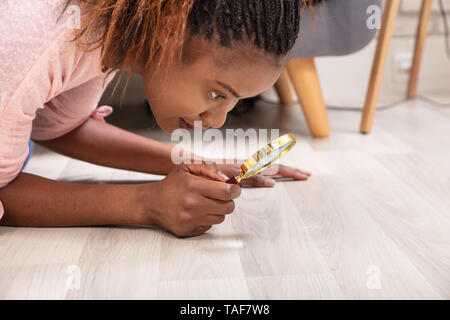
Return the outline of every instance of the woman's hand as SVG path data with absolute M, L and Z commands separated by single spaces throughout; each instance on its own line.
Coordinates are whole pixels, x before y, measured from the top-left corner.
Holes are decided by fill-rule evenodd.
M 226 184 L 226 180 L 215 164 L 201 164 L 183 164 L 178 166 L 170 172 L 168 176 L 160 182 L 144 185 L 145 193 L 143 199 L 147 207 L 148 220 L 157 225 L 179 236 L 194 236 L 202 234 L 208 230 L 215 224 L 223 223 L 226 215 L 234 211 L 235 205 L 233 200 L 240 196 L 240 185 Z
M 247 179 L 241 181 L 240 185 L 245 185 L 259 187 L 273 187 L 275 184 L 275 179 L 286 178 L 290 178 L 296 180 L 307 180 L 311 175 L 311 173 L 302 170 L 287 166 L 279 164 L 274 164 L 260 173 L 259 173 Z M 245 160 L 221 160 L 221 164 L 217 164 L 217 166 L 221 172 L 222 172 L 230 178 L 237 175 L 239 171 L 240 166 Z M 225 164 L 233 161 L 235 164 Z

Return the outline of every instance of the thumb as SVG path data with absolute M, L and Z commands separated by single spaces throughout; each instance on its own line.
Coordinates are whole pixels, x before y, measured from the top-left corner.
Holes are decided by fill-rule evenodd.
M 218 181 L 225 182 L 230 178 L 226 176 L 226 175 L 219 170 L 215 163 L 209 164 L 203 161 L 203 163 L 199 164 L 187 164 L 183 166 L 183 169 L 188 172 L 194 175 L 199 176 L 203 176 L 210 179 Z

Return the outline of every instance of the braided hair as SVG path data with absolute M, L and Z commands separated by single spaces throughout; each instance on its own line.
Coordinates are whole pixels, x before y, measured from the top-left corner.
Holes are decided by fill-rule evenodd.
M 123 71 L 128 66 L 133 71 L 139 61 L 146 60 L 146 67 L 152 63 L 157 70 L 163 63 L 168 67 L 173 59 L 182 58 L 186 40 L 191 36 L 200 36 L 229 48 L 236 42 L 251 42 L 259 49 L 276 57 L 284 56 L 291 50 L 298 36 L 301 12 L 306 7 L 313 11 L 313 3 L 326 0 L 76 0 L 88 9 L 80 30 L 76 30 L 74 39 L 80 48 L 90 51 L 103 47 L 101 60 L 104 65 L 107 55 L 110 63 Z M 66 7 L 74 0 L 67 0 Z
M 294 44 L 297 38 L 299 32 L 301 0 L 196 0 L 191 10 L 188 20 L 191 35 L 203 35 L 209 40 L 216 39 L 223 47 L 230 47 L 233 41 L 252 41 L 254 45 L 268 53 L 278 56 L 287 54 Z

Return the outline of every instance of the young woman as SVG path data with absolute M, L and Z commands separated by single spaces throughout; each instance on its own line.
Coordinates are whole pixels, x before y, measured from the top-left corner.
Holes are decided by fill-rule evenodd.
M 177 235 L 190 236 L 202 234 L 234 210 L 234 200 L 240 195 L 240 186 L 223 183 L 236 172 L 236 166 L 223 164 L 174 165 L 171 159 L 171 146 L 130 133 L 99 120 L 109 112 L 108 108 L 96 108 L 104 89 L 117 71 L 129 71 L 141 75 L 152 111 L 160 127 L 169 133 L 180 127 L 190 129 L 195 120 L 201 120 L 204 128 L 222 126 L 228 113 L 240 99 L 254 96 L 271 87 L 277 79 L 299 32 L 300 11 L 302 6 L 311 5 L 313 0 L 91 0 L 70 1 L 64 0 L 46 1 L 25 0 L 21 1 L 1 1 L 0 6 L 0 215 L 0 224 L 15 226 L 73 226 L 115 224 L 139 224 L 159 226 Z M 55 181 L 20 172 L 31 151 L 30 139 L 61 154 L 100 165 L 148 173 L 168 175 L 161 182 L 131 185 L 98 184 L 88 185 Z M 290 167 L 279 166 L 278 175 L 304 180 L 311 174 Z M 273 186 L 274 180 L 267 176 L 259 175 L 244 182 L 256 186 Z

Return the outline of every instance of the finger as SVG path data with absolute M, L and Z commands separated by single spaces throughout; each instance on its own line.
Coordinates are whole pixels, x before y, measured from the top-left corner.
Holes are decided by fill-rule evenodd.
M 229 178 L 220 171 L 217 167 L 215 163 L 209 164 L 208 164 L 204 162 L 201 164 L 192 164 L 182 165 L 183 169 L 192 174 L 198 176 L 203 176 L 214 180 L 226 182 Z
M 194 236 L 198 236 L 203 234 L 208 231 L 208 230 L 212 228 L 212 225 L 204 225 L 206 226 L 201 226 L 197 227 L 193 230 L 189 236 L 193 237 Z
M 294 174 L 301 175 L 309 177 L 311 176 L 311 173 L 297 168 L 289 167 L 291 166 L 280 165 L 279 171 L 281 175 L 288 174 Z
M 215 225 L 220 224 L 224 222 L 226 216 L 224 215 L 209 215 L 205 217 L 203 221 L 205 222 L 202 222 L 206 225 Z
M 289 177 L 298 180 L 307 180 L 310 176 L 310 174 L 308 175 L 304 172 L 298 169 L 292 167 L 281 165 L 280 165 L 279 169 L 278 174 L 284 177 Z
M 230 200 L 226 201 L 214 199 L 206 197 L 204 197 L 195 205 L 195 211 L 199 216 L 212 215 L 222 215 L 222 216 L 230 214 L 234 211 L 235 207 L 234 201 Z
M 223 183 L 224 182 L 214 181 L 210 180 L 199 177 L 193 177 L 194 181 L 193 182 L 193 187 L 198 191 L 204 196 L 209 198 L 226 201 L 235 199 L 239 197 L 241 192 L 241 189 L 239 185 Z
M 189 232 L 183 235 L 178 235 L 178 237 L 183 238 L 193 237 L 201 235 L 208 231 L 208 230 L 212 228 L 212 226 L 211 225 L 205 226 L 207 225 L 204 225 L 196 227 Z
M 279 164 L 273 164 L 273 165 L 261 172 L 261 174 L 265 176 L 276 175 L 280 175 L 284 176 L 284 174 L 288 174 L 289 177 L 289 171 L 294 171 L 304 176 L 309 177 L 311 176 L 311 173 L 306 171 L 295 168 L 292 167 Z
M 263 175 L 257 174 L 247 179 L 242 180 L 242 184 L 247 185 L 258 187 L 274 187 L 276 183 L 275 180 L 272 179 L 268 177 L 264 177 Z
M 239 168 L 235 168 L 234 166 L 230 165 L 220 165 L 218 166 L 220 173 L 221 174 L 225 174 L 225 176 L 230 177 L 234 177 L 239 174 Z M 227 180 L 229 180 L 228 178 Z
M 313 174 L 312 173 L 308 171 L 302 170 L 297 168 L 296 171 L 297 169 L 300 173 L 309 177 Z

